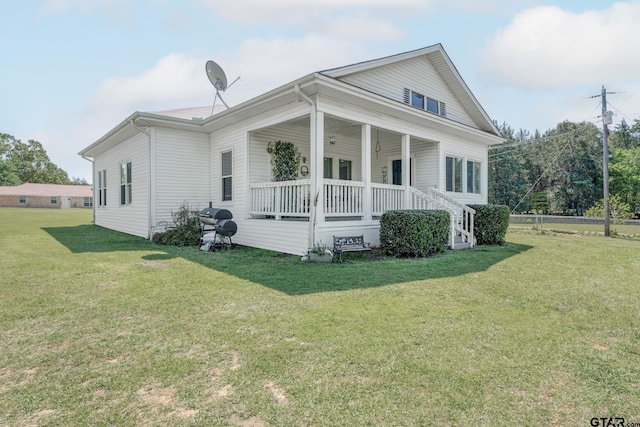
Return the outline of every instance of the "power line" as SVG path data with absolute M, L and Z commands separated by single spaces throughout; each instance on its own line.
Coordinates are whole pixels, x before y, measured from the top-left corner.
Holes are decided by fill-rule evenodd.
M 513 214 L 517 208 L 535 187 L 539 182 L 542 178 L 558 159 L 567 147 L 574 141 L 572 137 L 562 148 L 557 154 L 553 160 L 551 161 L 547 167 L 538 178 L 535 182 L 529 189 L 526 193 L 520 200 L 516 206 L 512 209 L 511 213 Z M 576 135 L 579 130 L 576 130 Z

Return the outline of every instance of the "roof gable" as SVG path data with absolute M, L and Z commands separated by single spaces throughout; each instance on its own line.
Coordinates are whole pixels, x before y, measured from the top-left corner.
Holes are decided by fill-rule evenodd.
M 499 131 L 468 87 L 449 58 L 441 44 L 408 52 L 319 72 L 324 75 L 378 94 L 399 102 L 405 102 L 405 88 L 445 103 L 449 119 L 500 136 Z

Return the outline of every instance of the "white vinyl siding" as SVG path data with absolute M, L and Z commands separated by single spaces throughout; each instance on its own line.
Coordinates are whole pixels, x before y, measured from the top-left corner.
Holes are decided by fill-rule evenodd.
M 454 121 L 471 126 L 477 127 L 473 120 L 438 72 L 431 61 L 426 57 L 418 57 L 409 60 L 380 67 L 340 78 L 340 80 L 402 103 L 411 104 L 407 98 L 405 88 L 409 88 L 417 93 L 426 95 L 440 103 L 441 114 Z
M 179 210 L 180 205 L 187 204 L 191 210 L 199 210 L 208 206 L 209 201 L 213 201 L 210 191 L 209 135 L 198 133 L 155 128 L 155 145 L 153 165 L 152 194 L 153 217 L 151 221 L 153 226 L 162 221 L 172 221 L 172 212 Z
M 137 134 L 100 155 L 96 156 L 95 163 L 96 170 L 106 170 L 106 183 L 105 188 L 114 188 L 118 194 L 120 187 L 120 165 L 126 160 L 133 164 L 131 181 L 135 184 L 135 197 L 130 205 L 123 209 L 119 204 L 119 195 L 116 195 L 116 202 L 95 210 L 96 225 L 122 232 L 142 237 L 148 237 L 149 232 L 148 219 L 149 186 L 148 166 L 149 162 L 148 158 L 149 148 L 148 136 L 144 134 Z

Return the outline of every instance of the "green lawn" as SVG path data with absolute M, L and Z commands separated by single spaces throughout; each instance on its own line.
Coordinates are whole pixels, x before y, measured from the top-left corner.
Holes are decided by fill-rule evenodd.
M 593 417 L 624 417 L 627 423 L 640 421 L 640 241 L 574 235 L 547 235 L 510 231 L 507 246 L 450 252 L 429 259 L 397 260 L 355 255 L 342 264 L 301 264 L 300 258 L 245 248 L 208 254 L 193 248 L 169 248 L 90 225 L 91 211 L 0 208 L 0 425 L 141 425 L 290 426 L 535 425 L 588 426 Z
M 513 223 L 509 225 L 511 231 L 528 231 L 533 230 L 538 232 L 561 233 L 570 233 L 597 236 L 604 236 L 604 224 L 598 224 L 561 223 L 555 223 L 550 220 L 546 223 L 543 218 L 543 222 L 538 224 L 532 223 Z M 640 225 L 619 224 L 613 223 L 610 226 L 610 235 L 622 238 L 640 239 Z

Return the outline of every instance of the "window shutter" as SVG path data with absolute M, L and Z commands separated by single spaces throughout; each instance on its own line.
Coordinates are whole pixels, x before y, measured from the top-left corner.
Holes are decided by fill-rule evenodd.
M 439 114 L 444 117 L 446 117 L 446 107 L 444 102 L 439 102 Z
M 410 105 L 411 92 L 409 89 L 405 88 L 404 89 L 404 103 Z

